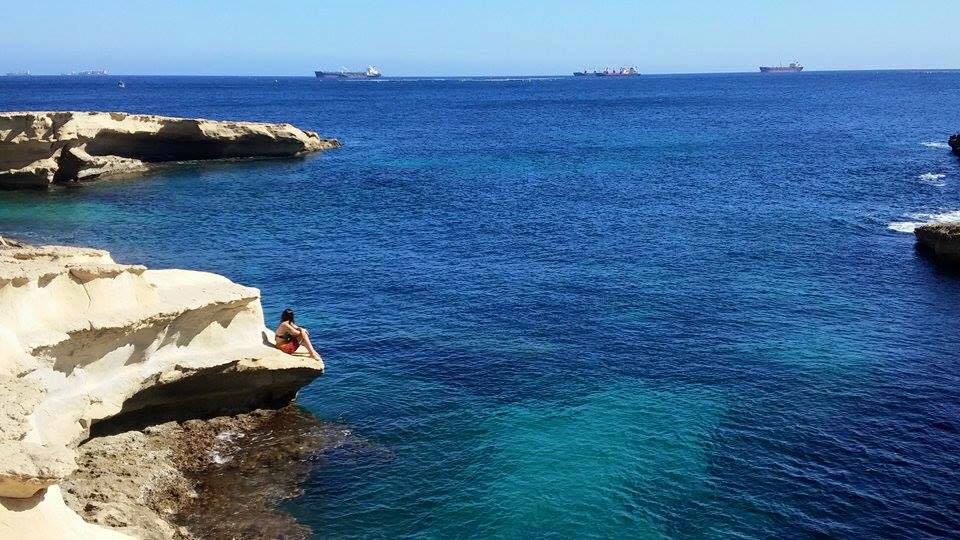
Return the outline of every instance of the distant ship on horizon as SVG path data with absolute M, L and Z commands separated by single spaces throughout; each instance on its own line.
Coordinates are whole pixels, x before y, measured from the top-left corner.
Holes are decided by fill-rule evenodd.
M 613 77 L 622 77 L 639 76 L 640 72 L 633 66 L 626 66 L 618 69 L 605 68 L 603 71 L 594 70 L 593 72 L 589 72 L 585 69 L 582 71 L 576 71 L 572 74 L 579 77 L 582 76 Z
M 9 77 L 22 77 L 31 76 L 31 72 L 28 70 L 23 70 L 25 71 L 7 72 L 5 75 Z
M 795 61 L 786 66 L 781 65 L 777 66 L 760 66 L 759 69 L 761 73 L 797 73 L 802 71 L 804 67 Z
M 315 71 L 315 77 L 323 79 L 367 79 L 380 78 L 382 75 L 378 68 L 374 66 L 369 66 L 366 71 L 347 71 L 345 67 L 338 71 Z
M 74 72 L 66 73 L 61 74 L 67 76 L 106 76 L 108 72 L 104 69 L 93 69 L 89 70 L 85 70 Z

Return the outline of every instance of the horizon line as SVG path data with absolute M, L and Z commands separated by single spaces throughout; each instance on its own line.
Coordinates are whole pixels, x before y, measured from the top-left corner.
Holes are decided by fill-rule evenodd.
M 65 73 L 30 73 L 28 69 L 26 73 L 14 71 L 9 71 L 0 76 L 6 78 L 51 77 L 74 77 L 96 79 L 96 78 L 125 76 L 130 77 L 211 77 L 316 78 L 312 75 L 246 74 L 200 74 L 182 73 L 178 74 L 132 73 L 106 73 L 102 75 L 85 75 Z M 468 78 L 515 77 L 535 78 L 574 77 L 572 70 L 568 73 L 538 74 L 488 74 L 474 75 L 452 74 L 428 75 L 383 75 L 380 79 L 395 79 L 414 78 L 421 79 L 454 78 Z M 792 75 L 807 73 L 871 72 L 893 72 L 898 71 L 915 72 L 919 71 L 928 72 L 949 72 L 960 71 L 960 67 L 950 68 L 860 68 L 826 69 L 809 69 L 805 67 L 803 71 Z M 745 71 L 663 72 L 640 72 L 641 76 L 709 75 L 740 74 L 760 74 L 759 65 L 755 70 Z

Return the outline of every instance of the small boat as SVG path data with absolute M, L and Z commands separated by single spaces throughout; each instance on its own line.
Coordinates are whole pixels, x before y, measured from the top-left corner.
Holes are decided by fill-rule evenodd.
M 126 87 L 124 82 L 123 81 L 119 81 L 117 84 L 117 87 L 122 89 Z

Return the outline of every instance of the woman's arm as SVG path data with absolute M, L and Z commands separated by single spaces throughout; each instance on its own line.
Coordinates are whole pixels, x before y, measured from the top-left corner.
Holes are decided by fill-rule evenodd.
M 303 337 L 304 332 L 303 328 L 291 322 L 284 323 L 287 324 L 289 329 L 290 329 L 291 333 L 299 337 Z

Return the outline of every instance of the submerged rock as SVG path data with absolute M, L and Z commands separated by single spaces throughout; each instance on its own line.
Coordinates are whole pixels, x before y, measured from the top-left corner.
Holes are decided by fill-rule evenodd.
M 341 146 L 337 139 L 322 139 L 317 133 L 301 130 L 289 124 L 219 121 L 107 112 L 0 112 L 0 189 L 43 188 L 55 182 L 68 182 L 91 179 L 104 175 L 142 171 L 155 163 L 221 159 L 290 157 Z
M 920 226 L 915 229 L 915 235 L 920 246 L 939 259 L 953 263 L 960 263 L 960 222 L 950 222 L 946 223 L 929 224 Z
M 191 538 L 272 538 L 307 539 L 312 531 L 278 508 L 281 501 L 301 494 L 301 486 L 321 453 L 352 442 L 342 427 L 320 423 L 309 414 L 292 405 L 278 410 L 259 410 L 240 415 L 160 424 L 141 431 L 131 431 L 92 439 L 80 446 L 79 469 L 62 483 L 67 505 L 89 521 L 142 539 Z
M 960 156 L 960 133 L 958 133 L 953 135 L 949 138 L 948 143 L 954 153 Z
M 270 332 L 265 328 L 259 291 L 211 273 L 177 270 L 149 270 L 141 266 L 118 264 L 104 251 L 79 247 L 0 245 L 0 401 L 0 529 L 19 537 L 103 537 L 97 527 L 83 530 L 84 522 L 64 508 L 57 485 L 76 468 L 77 446 L 90 437 L 91 432 L 106 433 L 173 420 L 242 412 L 262 407 L 280 407 L 293 399 L 298 389 L 323 373 L 323 364 L 307 357 L 286 355 L 270 345 Z M 43 535 L 19 528 L 21 523 L 45 522 Z M 35 499 L 36 503 L 11 503 Z

